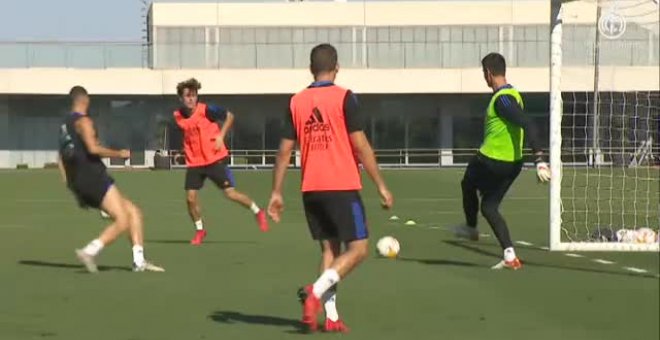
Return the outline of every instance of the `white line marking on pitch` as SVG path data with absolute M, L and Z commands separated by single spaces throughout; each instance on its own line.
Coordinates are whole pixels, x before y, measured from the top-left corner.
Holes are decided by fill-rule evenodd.
M 568 257 L 579 258 L 583 258 L 584 256 L 579 254 L 571 253 L 565 253 L 567 254 L 563 254 Z
M 596 263 L 598 263 L 608 265 L 614 264 L 615 262 L 607 260 L 599 259 L 593 259 L 592 261 Z
M 648 273 L 648 271 L 644 269 L 633 267 L 623 267 L 623 269 L 633 272 L 642 274 L 643 273 Z
M 538 248 L 545 251 L 549 251 L 551 249 L 547 247 L 540 247 Z
M 534 244 L 526 241 L 516 241 L 517 244 L 527 246 L 531 246 Z

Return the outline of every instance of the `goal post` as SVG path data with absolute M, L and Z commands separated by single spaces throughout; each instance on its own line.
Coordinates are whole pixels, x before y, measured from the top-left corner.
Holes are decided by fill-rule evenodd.
M 549 244 L 552 251 L 659 251 L 658 234 L 660 226 L 660 135 L 660 68 L 658 60 L 658 4 L 656 0 L 583 0 L 573 1 L 551 0 L 550 57 L 550 164 L 553 177 L 550 186 L 550 223 Z

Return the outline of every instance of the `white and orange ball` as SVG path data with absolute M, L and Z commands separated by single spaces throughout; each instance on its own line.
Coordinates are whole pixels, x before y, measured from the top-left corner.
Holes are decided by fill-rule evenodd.
M 376 247 L 379 255 L 388 258 L 396 258 L 400 251 L 400 245 L 397 239 L 391 236 L 387 236 L 380 238 L 377 242 Z

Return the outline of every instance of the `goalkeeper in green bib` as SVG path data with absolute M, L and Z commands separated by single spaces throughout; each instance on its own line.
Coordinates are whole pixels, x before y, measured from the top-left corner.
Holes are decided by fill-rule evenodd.
M 538 141 L 538 133 L 535 126 L 524 112 L 524 103 L 520 93 L 506 81 L 506 64 L 503 56 L 493 52 L 482 58 L 482 67 L 485 80 L 494 93 L 488 106 L 485 121 L 483 142 L 478 152 L 469 162 L 461 183 L 465 218 L 465 223 L 454 228 L 456 236 L 476 241 L 479 237 L 477 226 L 477 215 L 479 210 L 490 225 L 503 250 L 503 260 L 491 268 L 496 269 L 520 269 L 523 265 L 515 253 L 507 224 L 498 209 L 506 193 L 521 171 L 523 164 L 523 143 L 525 136 L 534 153 L 537 175 L 540 182 L 547 182 L 551 178 L 548 164 L 544 161 Z

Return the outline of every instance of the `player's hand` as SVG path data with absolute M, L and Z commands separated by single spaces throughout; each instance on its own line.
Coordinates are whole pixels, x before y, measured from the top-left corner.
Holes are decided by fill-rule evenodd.
M 130 150 L 126 149 L 123 149 L 119 151 L 119 157 L 123 159 L 127 159 L 130 158 L 131 153 Z
M 281 215 L 284 209 L 284 204 L 282 195 L 278 193 L 272 193 L 267 209 L 268 214 L 274 222 L 279 223 L 281 218 Z
M 394 203 L 394 199 L 392 194 L 391 193 L 386 187 L 383 187 L 378 189 L 379 194 L 381 198 L 381 206 L 382 208 L 387 210 L 391 209 Z
M 221 150 L 226 149 L 226 146 L 224 141 L 224 137 L 223 135 L 219 135 L 216 139 L 215 142 L 216 150 L 220 151 Z
M 551 172 L 549 166 L 546 162 L 537 162 L 536 167 L 537 177 L 539 182 L 542 183 L 546 183 L 550 181 L 551 179 Z

